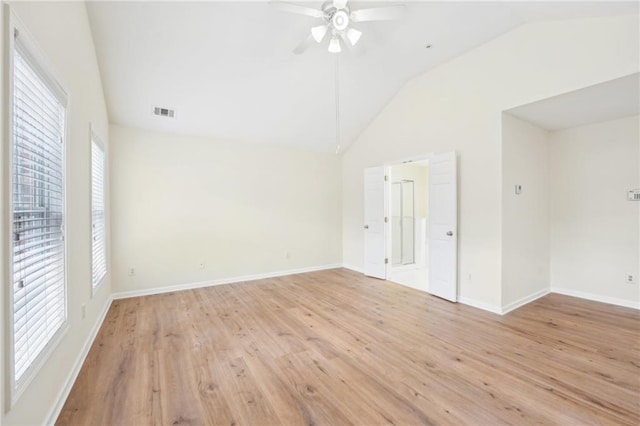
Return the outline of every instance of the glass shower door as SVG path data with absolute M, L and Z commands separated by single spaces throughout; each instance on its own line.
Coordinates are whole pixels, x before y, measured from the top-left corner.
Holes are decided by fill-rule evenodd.
M 402 265 L 406 265 L 415 263 L 415 226 L 414 203 L 414 182 L 409 180 L 402 180 L 392 183 L 391 200 L 391 222 L 392 244 L 392 265 L 397 266 Z

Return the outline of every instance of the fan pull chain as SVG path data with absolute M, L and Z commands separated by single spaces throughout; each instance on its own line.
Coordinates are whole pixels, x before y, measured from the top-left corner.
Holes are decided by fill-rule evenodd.
M 340 96 L 339 71 L 339 54 L 334 54 L 335 60 L 335 99 L 336 125 L 336 148 L 335 153 L 336 155 L 340 153 L 341 144 L 340 143 Z

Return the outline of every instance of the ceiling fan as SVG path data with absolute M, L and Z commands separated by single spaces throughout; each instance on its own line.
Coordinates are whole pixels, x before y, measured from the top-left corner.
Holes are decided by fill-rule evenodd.
M 360 9 L 352 9 L 348 4 L 348 0 L 328 0 L 318 9 L 287 2 L 275 1 L 274 5 L 284 11 L 308 16 L 322 20 L 321 24 L 312 27 L 309 36 L 304 40 L 293 50 L 293 54 L 300 54 L 307 50 L 314 41 L 321 44 L 329 33 L 330 37 L 328 51 L 332 53 L 338 53 L 342 51 L 342 45 L 352 49 L 358 42 L 362 36 L 362 32 L 351 24 L 372 21 L 378 21 L 399 19 L 406 10 L 405 5 L 398 5 Z

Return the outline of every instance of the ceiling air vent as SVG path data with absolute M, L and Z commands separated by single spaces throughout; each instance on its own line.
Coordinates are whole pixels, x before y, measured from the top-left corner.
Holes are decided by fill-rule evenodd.
M 167 108 L 159 107 L 154 107 L 153 110 L 153 114 L 157 116 L 164 117 L 173 118 L 175 113 L 175 110 Z

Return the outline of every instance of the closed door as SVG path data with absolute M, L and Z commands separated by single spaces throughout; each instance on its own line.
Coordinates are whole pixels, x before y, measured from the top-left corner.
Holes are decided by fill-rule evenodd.
M 385 248 L 386 238 L 385 219 L 385 168 L 381 166 L 364 169 L 364 176 L 364 256 L 364 274 L 375 278 L 386 279 L 386 263 L 385 256 L 386 252 Z
M 428 291 L 434 295 L 455 302 L 457 301 L 457 163 L 455 151 L 436 155 L 429 162 L 429 280 Z

